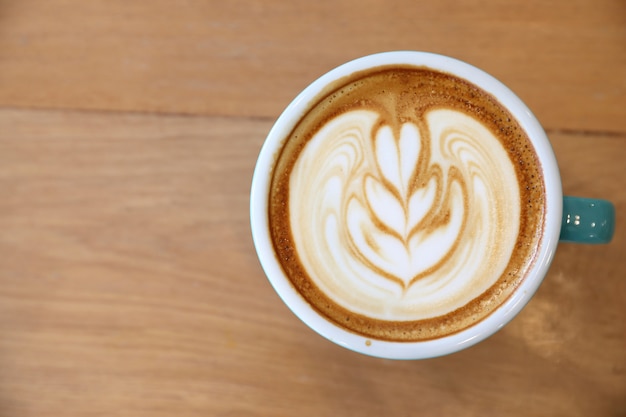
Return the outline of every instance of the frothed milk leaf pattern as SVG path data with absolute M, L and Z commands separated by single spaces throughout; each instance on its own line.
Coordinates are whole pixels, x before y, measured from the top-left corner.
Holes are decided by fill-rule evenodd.
M 506 265 L 519 225 L 495 214 L 509 212 L 515 220 L 519 200 L 516 175 L 502 146 L 492 133 L 476 120 L 456 110 L 438 109 L 425 113 L 423 123 L 404 122 L 394 126 L 374 110 L 350 110 L 327 122 L 307 143 L 295 164 L 290 179 L 290 220 L 296 249 L 313 281 L 338 304 L 355 311 L 385 319 L 412 320 L 449 312 L 463 305 L 494 282 Z M 488 250 L 494 252 L 496 261 L 487 265 L 480 260 Z M 506 232 L 512 237 L 495 244 L 496 236 Z
M 414 229 L 422 218 L 429 213 L 436 217 L 435 195 L 436 177 L 424 187 L 417 188 L 412 185 L 418 162 L 421 140 L 417 126 L 411 123 L 405 123 L 401 128 L 399 138 L 394 137 L 390 127 L 384 126 L 377 131 L 374 139 L 376 166 L 381 174 L 380 178 L 370 175 L 365 178 L 365 200 L 366 208 L 360 206 L 360 200 L 354 199 L 349 205 L 346 214 L 349 233 L 355 244 L 355 250 L 370 267 L 379 271 L 381 275 L 398 282 L 407 287 L 428 269 L 441 262 L 452 248 L 461 230 L 463 201 L 457 202 L 452 210 L 451 219 L 428 233 Z M 462 201 L 464 196 L 460 195 L 455 197 Z M 353 219 L 359 219 L 358 223 Z M 437 230 L 445 228 L 449 230 Z

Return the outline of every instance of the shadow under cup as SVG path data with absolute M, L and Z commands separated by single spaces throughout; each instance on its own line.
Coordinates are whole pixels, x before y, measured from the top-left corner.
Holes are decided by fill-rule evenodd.
M 561 183 L 554 153 L 542 127 L 521 100 L 504 85 L 481 70 L 453 58 L 422 52 L 401 51 L 371 55 L 342 65 L 313 82 L 286 108 L 271 130 L 259 154 L 251 189 L 251 225 L 257 255 L 271 284 L 290 309 L 311 328 L 334 343 L 364 354 L 393 359 L 419 359 L 439 356 L 464 349 L 492 335 L 514 317 L 532 297 L 547 272 L 563 229 L 573 224 L 564 222 Z M 468 152 L 460 147 L 458 162 L 451 164 L 431 164 L 444 149 L 454 149 L 462 134 L 452 134 L 451 123 L 474 133 L 464 136 L 498 140 L 514 170 L 497 171 L 484 181 L 504 184 L 499 191 L 480 195 L 482 181 L 462 182 L 463 175 L 481 179 L 474 169 L 494 143 L 475 141 L 476 159 L 466 158 Z M 415 289 L 432 277 L 434 269 L 447 270 L 444 288 L 457 288 L 455 297 L 463 303 L 447 312 L 437 297 L 431 304 Z M 496 271 L 496 280 L 483 285 L 479 295 L 468 291 L 473 282 L 461 283 L 462 270 L 451 266 L 454 259 L 463 259 L 481 277 Z M 402 257 L 403 249 L 410 255 L 428 235 L 423 230 L 434 231 L 428 247 L 445 249 L 440 260 L 434 252 L 423 258 Z M 320 190 L 333 190 L 338 178 L 350 178 L 352 198 L 316 197 Z M 599 216 L 592 224 L 605 222 L 602 230 L 612 230 L 612 214 L 593 207 L 582 217 Z M 465 250 L 464 241 L 478 242 L 498 254 L 499 264 L 487 256 L 484 249 Z M 515 234 L 508 244 L 493 241 L 496 231 L 509 226 Z M 519 139 L 520 134 L 531 147 L 533 161 L 521 156 Z M 427 319 L 394 314 L 431 309 L 435 312 Z M 466 237 L 447 241 L 437 228 L 454 230 Z M 341 258 L 338 242 L 345 241 L 348 235 L 351 258 Z M 532 189 L 540 181 L 542 207 L 527 208 L 538 199 Z M 602 206 L 605 201 L 573 199 L 568 205 L 580 203 Z M 320 156 L 315 150 L 327 147 L 341 157 Z M 427 201 L 438 209 L 421 212 L 419 201 Z M 506 179 L 511 177 L 521 192 L 511 194 Z M 517 266 L 512 260 L 525 244 L 522 263 Z M 357 275 L 364 265 L 377 272 L 372 275 Z M 377 294 L 395 294 L 399 301 L 388 308 L 390 297 Z M 573 231 L 569 240 L 590 241 Z M 328 246 L 318 236 L 334 236 Z M 463 216 L 454 216 L 461 210 L 440 207 L 465 207 Z M 434 140 L 441 137 L 452 138 L 444 145 Z M 357 310 L 368 304 L 374 313 Z M 489 211 L 485 201 L 500 209 Z M 395 308 L 392 319 L 383 315 Z M 326 182 L 318 182 L 316 177 L 331 178 Z M 602 237 L 595 242 L 608 240 L 606 231 Z M 377 207 L 373 200 L 387 202 Z M 432 265 L 420 259 L 434 259 Z M 353 153 L 362 147 L 367 151 Z

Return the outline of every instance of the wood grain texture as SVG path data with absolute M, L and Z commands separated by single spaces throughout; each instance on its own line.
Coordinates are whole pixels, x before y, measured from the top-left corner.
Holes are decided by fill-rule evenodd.
M 303 87 L 331 68 L 353 58 L 375 52 L 401 49 L 424 50 L 446 54 L 468 61 L 500 78 L 523 98 L 547 127 L 607 131 L 626 131 L 623 109 L 626 105 L 626 2 L 619 0 L 578 0 L 503 2 L 493 0 L 439 1 L 326 0 L 322 1 L 208 1 L 204 0 L 133 2 L 121 0 L 99 0 L 84 2 L 73 0 L 34 0 L 0 2 L 0 106 L 75 108 L 275 117 Z
M 0 416 L 23 417 L 71 416 L 416 416 L 626 416 L 626 222 L 626 190 L 626 3 L 620 0 L 499 2 L 492 0 L 453 2 L 346 0 L 314 2 L 118 1 L 34 0 L 0 2 L 0 367 Z M 331 67 L 356 56 L 387 49 L 424 49 L 452 55 L 484 68 L 512 87 L 530 106 L 545 125 L 559 160 L 565 194 L 612 199 L 619 215 L 613 243 L 603 246 L 561 244 L 546 280 L 532 301 L 513 322 L 487 341 L 457 354 L 426 361 L 390 361 L 365 357 L 336 346 L 313 333 L 289 312 L 269 285 L 256 258 L 249 231 L 248 196 L 255 159 L 274 118 L 300 89 Z
M 599 247 L 562 245 L 544 285 L 522 314 L 500 333 L 476 347 L 449 357 L 419 362 L 395 362 L 364 357 L 335 346 L 310 331 L 284 307 L 267 282 L 253 252 L 248 223 L 248 189 L 255 158 L 270 122 L 238 118 L 108 114 L 76 112 L 0 110 L 0 125 L 12 128 L 0 134 L 0 349 L 0 414 L 13 416 L 80 415 L 184 415 L 247 416 L 304 415 L 410 415 L 417 408 L 441 415 L 521 415 L 614 416 L 624 412 L 626 386 L 624 284 L 626 223 L 618 223 L 614 244 Z M 626 195 L 615 178 L 624 177 L 624 138 L 552 134 L 563 169 L 567 194 L 612 197 L 620 214 L 626 207 Z M 578 168 L 582 157 L 587 161 L 584 173 Z

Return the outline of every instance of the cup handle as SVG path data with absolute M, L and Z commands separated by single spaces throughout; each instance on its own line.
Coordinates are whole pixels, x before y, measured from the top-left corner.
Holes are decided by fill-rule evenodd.
M 615 225 L 615 208 L 611 202 L 605 200 L 565 196 L 563 198 L 563 215 L 559 241 L 564 242 L 569 242 L 593 244 L 598 244 L 609 243 L 613 236 Z

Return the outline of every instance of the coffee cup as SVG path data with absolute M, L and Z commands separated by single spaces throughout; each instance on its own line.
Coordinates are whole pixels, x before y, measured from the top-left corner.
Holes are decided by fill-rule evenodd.
M 563 196 L 556 158 L 543 128 L 525 104 L 506 86 L 482 70 L 453 58 L 426 52 L 396 51 L 365 56 L 337 67 L 310 84 L 287 107 L 272 127 L 260 152 L 252 180 L 250 210 L 252 234 L 259 260 L 271 285 L 294 314 L 317 333 L 345 348 L 371 356 L 393 359 L 423 359 L 449 354 L 469 347 L 494 334 L 517 315 L 533 296 L 548 271 L 559 241 L 586 243 L 608 243 L 613 237 L 615 210 L 607 200 Z

